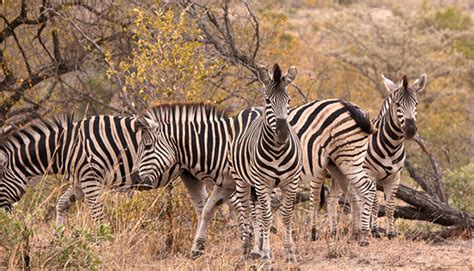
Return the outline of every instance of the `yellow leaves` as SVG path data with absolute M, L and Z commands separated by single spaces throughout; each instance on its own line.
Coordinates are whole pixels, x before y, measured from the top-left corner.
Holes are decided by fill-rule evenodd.
M 125 76 L 125 92 L 135 98 L 144 101 L 160 99 L 202 99 L 199 95 L 203 87 L 204 81 L 208 76 L 214 73 L 217 67 L 223 64 L 216 61 L 212 62 L 201 55 L 201 44 L 197 40 L 201 36 L 195 22 L 187 18 L 184 12 L 176 14 L 174 10 L 161 10 L 149 11 L 134 7 L 133 12 L 136 16 L 131 29 L 134 33 L 134 46 L 131 56 L 118 64 L 119 71 Z

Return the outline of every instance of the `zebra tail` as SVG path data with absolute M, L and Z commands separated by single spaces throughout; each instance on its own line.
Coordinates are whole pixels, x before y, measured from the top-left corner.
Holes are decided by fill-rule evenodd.
M 323 182 L 320 192 L 320 198 L 319 209 L 322 209 L 324 206 L 326 202 L 325 188 L 324 183 L 325 182 Z
M 370 122 L 369 114 L 363 111 L 357 106 L 344 100 L 341 100 L 341 102 L 346 109 L 357 124 L 363 131 L 369 134 L 374 134 L 377 130 L 374 125 Z
M 251 186 L 251 191 L 250 189 L 251 197 L 251 201 L 255 204 L 258 198 L 257 197 L 256 188 L 253 186 Z

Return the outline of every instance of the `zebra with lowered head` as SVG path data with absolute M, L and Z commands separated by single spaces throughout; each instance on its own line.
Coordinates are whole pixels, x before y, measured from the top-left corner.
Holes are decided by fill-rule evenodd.
M 247 129 L 240 131 L 232 141 L 229 154 L 232 174 L 236 182 L 237 196 L 239 203 L 239 225 L 243 232 L 243 242 L 244 254 L 247 254 L 249 246 L 250 232 L 248 224 L 249 219 L 251 190 L 255 189 L 257 204 L 256 218 L 262 241 L 263 259 L 269 263 L 271 255 L 269 232 L 272 221 L 271 198 L 273 187 L 280 187 L 283 197 L 283 205 L 281 209 L 283 219 L 286 229 L 285 233 L 284 246 L 288 255 L 288 262 L 296 263 L 296 258 L 292 233 L 291 223 L 296 192 L 302 167 L 302 152 L 299 139 L 287 121 L 289 97 L 287 91 L 287 87 L 294 79 L 296 75 L 296 69 L 292 66 L 286 75 L 282 75 L 279 65 L 275 64 L 271 78 L 264 67 L 259 68 L 259 77 L 265 87 L 265 103 L 264 114 L 256 119 Z
M 128 190 L 133 187 L 137 188 L 146 187 L 147 183 L 141 183 L 132 172 L 137 170 L 137 162 L 149 153 L 168 155 L 157 150 L 150 150 L 155 141 L 159 142 L 159 136 L 155 129 L 155 123 L 149 119 L 134 117 L 94 116 L 78 121 L 72 116 L 59 116 L 49 120 L 42 120 L 34 122 L 28 126 L 12 134 L 6 136 L 0 143 L 0 207 L 10 212 L 13 203 L 18 202 L 26 191 L 30 179 L 47 174 L 61 174 L 72 184 L 59 199 L 56 208 L 57 215 L 56 220 L 57 229 L 63 224 L 66 213 L 74 202 L 84 198 L 90 210 L 92 218 L 99 223 L 103 222 L 104 212 L 101 196 L 104 188 L 120 190 Z
M 162 186 L 179 175 L 182 179 L 192 202 L 199 216 L 197 229 L 192 247 L 192 258 L 203 255 L 209 224 L 217 208 L 235 192 L 235 183 L 230 172 L 228 153 L 231 139 L 251 124 L 256 117 L 263 114 L 258 108 L 245 109 L 235 117 L 231 117 L 214 105 L 198 103 L 175 103 L 158 105 L 148 112 L 148 117 L 160 126 L 157 130 L 164 141 L 157 142 L 155 148 L 160 149 L 161 153 L 169 153 L 164 156 L 155 156 L 154 160 L 140 162 L 144 171 L 140 179 L 146 179 L 146 170 L 156 170 L 156 174 L 146 181 L 156 187 Z M 368 136 L 373 130 L 367 115 L 356 106 L 340 99 L 314 101 L 291 109 L 288 117 L 290 125 L 294 128 L 303 146 L 303 179 L 308 182 L 321 175 L 329 162 L 333 163 L 356 184 L 363 202 L 370 202 L 361 207 L 365 215 L 361 217 L 363 229 L 369 231 L 370 206 L 375 189 L 365 174 L 360 161 L 364 159 Z M 207 180 L 215 185 L 209 197 L 204 184 Z
M 417 94 L 425 88 L 427 81 L 427 77 L 424 73 L 414 82 L 409 87 L 407 78 L 404 74 L 401 81 L 397 84 L 386 78 L 382 75 L 383 81 L 386 88 L 390 94 L 384 101 L 378 116 L 373 122 L 374 125 L 378 130 L 369 137 L 369 143 L 364 163 L 364 169 L 372 181 L 379 184 L 383 187 L 386 204 L 385 211 L 388 223 L 387 237 L 391 239 L 396 236 L 394 222 L 395 196 L 400 183 L 400 175 L 404 164 L 405 156 L 405 140 L 413 138 L 417 134 L 416 119 L 416 108 L 418 103 Z M 348 192 L 347 184 L 344 178 L 337 174 L 333 174 L 334 179 L 330 195 L 328 199 L 328 207 L 331 231 L 336 232 L 337 200 L 343 191 Z M 377 220 L 379 208 L 377 198 L 375 197 L 372 209 L 371 222 L 371 228 L 374 236 L 379 237 L 378 225 Z

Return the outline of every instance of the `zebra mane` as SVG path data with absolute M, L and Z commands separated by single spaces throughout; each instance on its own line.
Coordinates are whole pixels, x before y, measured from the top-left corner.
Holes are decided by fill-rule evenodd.
M 160 104 L 153 107 L 148 112 L 148 116 L 155 121 L 164 121 L 166 122 L 179 119 L 185 121 L 183 120 L 202 119 L 220 119 L 229 117 L 228 112 L 225 110 L 215 105 L 207 103 L 199 102 L 177 102 L 171 103 Z
M 21 137 L 22 135 L 29 134 L 39 134 L 35 129 L 39 129 L 44 131 L 48 130 L 52 131 L 67 127 L 78 121 L 74 114 L 60 114 L 48 119 L 38 119 L 31 122 L 26 125 L 18 130 L 10 132 L 4 135 L 0 139 L 0 146 L 7 144 L 12 140 L 17 137 Z

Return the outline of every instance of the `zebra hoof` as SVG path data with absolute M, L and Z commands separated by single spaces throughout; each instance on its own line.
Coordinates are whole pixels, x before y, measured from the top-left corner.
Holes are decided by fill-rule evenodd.
M 251 260 L 252 259 L 253 260 L 259 259 L 263 256 L 259 253 L 261 252 L 251 252 L 249 256 Z
M 297 263 L 297 259 L 295 254 L 289 254 L 288 257 L 287 262 L 293 265 L 296 265 Z
M 363 247 L 367 247 L 369 244 L 369 243 L 368 239 L 367 234 L 363 233 L 360 233 L 358 236 L 358 242 L 359 246 Z
M 190 258 L 193 260 L 195 260 L 201 257 L 204 253 L 204 251 L 202 250 L 192 250 L 191 253 Z
M 266 259 L 262 267 L 262 270 L 270 270 L 272 269 L 271 265 L 271 261 L 268 259 L 267 261 Z
M 397 237 L 398 234 L 395 232 L 389 232 L 387 235 L 387 237 L 391 240 Z
M 272 225 L 270 229 L 270 232 L 274 234 L 277 234 L 277 230 L 276 226 Z
M 317 229 L 313 227 L 311 231 L 311 241 L 315 241 L 318 240 L 318 236 L 319 238 L 317 231 Z
M 381 238 L 381 234 L 379 230 L 377 229 L 373 229 L 372 232 L 372 236 L 375 238 L 379 238 L 379 239 Z

